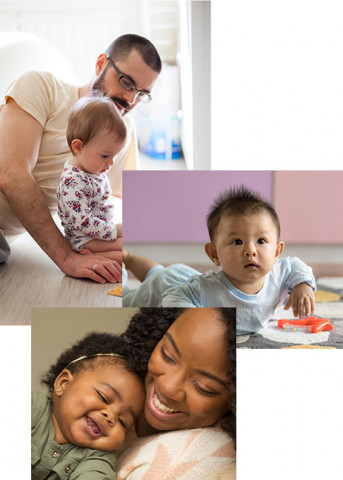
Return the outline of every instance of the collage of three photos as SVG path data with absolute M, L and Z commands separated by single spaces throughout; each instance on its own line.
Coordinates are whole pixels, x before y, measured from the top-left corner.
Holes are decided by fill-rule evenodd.
M 214 154 L 213 141 L 218 147 L 218 112 L 214 73 L 218 60 L 213 24 L 221 13 L 221 1 L 115 1 L 81 5 L 35 2 L 0 2 L 0 12 L 5 20 L 0 29 L 0 57 L 8 67 L 0 76 L 0 327 L 5 365 L 13 351 L 21 352 L 6 373 L 5 383 L 24 378 L 13 401 L 25 421 L 10 420 L 11 437 L 3 449 L 23 438 L 24 461 L 17 468 L 22 478 L 29 478 L 29 455 L 31 451 L 31 479 L 214 480 L 251 478 L 252 471 L 268 479 L 282 463 L 283 447 L 295 442 L 296 453 L 283 472 L 284 476 L 306 466 L 303 457 L 312 446 L 311 421 L 304 415 L 313 392 L 334 404 L 328 421 L 315 427 L 325 433 L 335 414 L 336 375 L 343 347 L 343 227 L 339 219 L 343 204 L 343 171 L 337 167 L 320 170 L 300 163 L 300 169 L 265 161 L 226 161 L 232 138 L 220 138 L 223 155 Z M 254 468 L 250 459 L 258 459 L 264 443 L 269 452 L 269 461 Z M 282 413 L 292 400 L 293 421 L 287 422 Z M 82 16 L 82 26 L 75 28 L 73 19 L 76 12 Z M 326 449 L 336 444 L 332 436 Z M 331 361 L 337 366 L 327 373 Z M 316 473 L 328 468 L 322 463 Z

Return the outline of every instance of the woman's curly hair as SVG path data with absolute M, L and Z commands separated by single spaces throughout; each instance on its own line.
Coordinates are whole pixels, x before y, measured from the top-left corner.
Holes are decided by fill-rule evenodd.
M 62 352 L 58 359 L 42 377 L 41 383 L 47 386 L 51 394 L 54 387 L 54 383 L 59 374 L 67 367 L 73 375 L 88 369 L 93 369 L 104 365 L 115 364 L 120 366 L 129 372 L 137 374 L 133 366 L 130 362 L 128 356 L 128 345 L 121 336 L 108 333 L 91 332 L 82 339 Z M 122 358 L 108 356 L 100 357 L 92 357 L 92 355 L 103 354 L 109 353 L 119 354 Z M 70 365 L 70 362 L 84 356 L 91 357 L 79 361 Z
M 186 309 L 184 308 L 143 308 L 133 316 L 126 331 L 120 336 L 128 345 L 128 349 L 129 361 L 141 377 L 144 378 L 147 372 L 147 368 L 150 357 L 155 347 L 172 324 Z M 229 364 L 227 375 L 230 380 L 228 388 L 231 398 L 228 406 L 229 410 L 222 419 L 222 428 L 235 439 L 236 432 L 236 314 L 234 308 L 216 308 L 221 315 L 220 318 L 226 326 L 227 353 L 227 357 Z

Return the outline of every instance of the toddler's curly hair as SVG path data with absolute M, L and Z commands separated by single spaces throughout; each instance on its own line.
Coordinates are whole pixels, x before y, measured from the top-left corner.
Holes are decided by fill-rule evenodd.
M 54 383 L 59 374 L 66 368 L 73 374 L 79 374 L 86 370 L 100 368 L 106 365 L 117 365 L 129 372 L 137 375 L 134 365 L 130 362 L 128 352 L 128 345 L 121 336 L 108 333 L 91 332 L 75 344 L 63 351 L 56 361 L 42 377 L 41 383 L 48 387 L 50 394 L 54 388 Z M 121 357 L 104 356 L 96 357 L 91 356 L 101 354 L 108 354 L 113 352 Z M 71 364 L 70 363 L 82 356 L 91 357 L 83 359 Z

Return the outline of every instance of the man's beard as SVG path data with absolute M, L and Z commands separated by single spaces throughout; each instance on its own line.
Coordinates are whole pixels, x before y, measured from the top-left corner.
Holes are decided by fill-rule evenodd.
M 102 95 L 107 96 L 103 86 L 106 69 L 105 69 L 93 83 L 91 87 L 91 89 L 92 95 L 97 96 Z M 119 97 L 109 97 L 113 102 L 117 104 L 117 106 L 121 107 L 125 109 L 125 111 L 121 113 L 122 115 L 123 116 L 131 110 L 132 106 L 127 102 L 123 99 Z

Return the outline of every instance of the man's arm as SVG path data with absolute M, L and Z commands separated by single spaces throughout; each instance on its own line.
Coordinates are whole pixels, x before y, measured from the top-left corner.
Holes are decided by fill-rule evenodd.
M 43 194 L 32 174 L 33 169 L 36 163 L 43 131 L 42 125 L 29 114 L 19 107 L 13 99 L 9 99 L 0 112 L 0 188 L 6 196 L 13 210 L 23 225 L 40 246 L 65 274 L 75 277 L 87 277 L 100 283 L 107 281 L 114 283 L 121 280 L 121 274 L 111 261 L 100 256 L 78 255 L 71 250 L 68 240 L 64 238 L 52 219 Z M 97 274 L 92 270 L 93 264 L 97 264 Z

